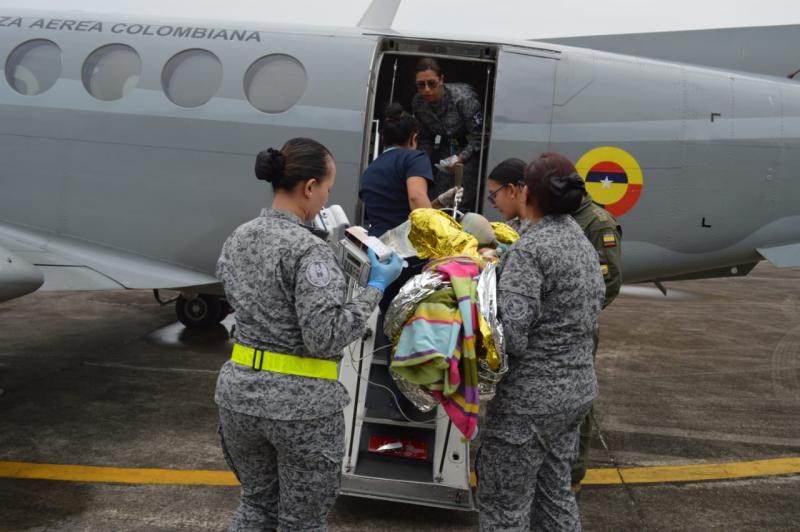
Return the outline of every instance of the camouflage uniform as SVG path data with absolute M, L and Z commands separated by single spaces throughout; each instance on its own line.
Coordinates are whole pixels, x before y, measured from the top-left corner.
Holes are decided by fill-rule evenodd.
M 311 378 L 257 370 L 227 360 L 220 370 L 215 396 L 220 412 L 220 430 L 225 458 L 242 483 L 242 498 L 229 530 L 325 530 L 327 517 L 338 491 L 344 446 L 344 424 L 342 409 L 349 401 L 347 390 L 336 380 Z M 339 361 L 344 347 L 365 333 L 367 320 L 383 295 L 371 286 L 345 304 L 346 282 L 329 246 L 314 235 L 294 214 L 266 208 L 259 217 L 237 228 L 224 244 L 216 273 L 236 314 L 235 342 L 243 345 L 271 352 Z
M 603 309 L 615 299 L 619 292 L 622 280 L 621 243 L 622 230 L 615 218 L 599 205 L 593 202 L 590 196 L 586 194 L 580 206 L 572 215 L 578 223 L 586 236 L 595 248 L 598 254 L 606 287 Z M 578 457 L 572 469 L 571 475 L 573 484 L 578 484 L 584 479 L 588 466 L 592 424 L 590 411 L 581 426 Z M 596 354 L 599 336 L 595 335 L 594 340 L 593 359 Z
M 596 253 L 571 216 L 545 216 L 539 223 L 530 226 L 504 256 L 500 264 L 498 287 L 499 318 L 505 328 L 510 370 L 497 386 L 497 396 L 490 402 L 477 464 L 480 530 L 580 530 L 580 522 L 574 498 L 569 488 L 569 471 L 577 450 L 578 428 L 597 393 L 597 384 L 591 356 L 597 314 L 602 306 L 604 288 Z
M 523 219 L 516 217 L 512 219 L 504 222 L 513 229 L 520 235 L 526 231 L 530 226 L 531 222 L 527 219 Z
M 467 210 L 476 210 L 478 168 L 481 150 L 481 138 L 483 131 L 483 116 L 481 104 L 474 89 L 469 85 L 462 83 L 445 83 L 442 99 L 437 104 L 428 103 L 417 93 L 412 100 L 412 112 L 420 123 L 418 148 L 429 155 L 433 165 L 452 155 L 461 155 L 464 166 L 463 182 L 464 192 L 460 206 Z M 434 198 L 454 185 L 454 174 L 440 171 L 434 167 L 434 185 L 428 194 Z

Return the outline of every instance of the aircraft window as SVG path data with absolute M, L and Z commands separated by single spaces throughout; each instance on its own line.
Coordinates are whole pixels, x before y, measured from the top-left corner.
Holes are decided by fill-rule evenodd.
M 252 64 L 246 73 L 244 80 L 244 88 L 248 99 L 253 106 L 266 113 L 281 113 L 293 107 L 299 100 L 307 85 L 307 76 L 303 65 L 291 56 L 280 54 L 274 54 L 263 57 Z
M 84 62 L 82 74 L 83 83 L 87 91 L 95 98 L 106 101 L 118 100 L 126 95 L 137 86 L 141 72 L 141 59 L 135 50 L 129 46 L 121 44 L 111 44 L 95 50 Z
M 212 98 L 219 88 L 222 80 L 223 72 L 222 65 L 218 58 L 211 52 L 199 49 L 194 49 L 181 52 L 172 57 L 166 64 L 162 74 L 162 86 L 169 99 L 177 105 L 184 107 L 196 107 L 204 104 Z
M 42 39 L 36 39 L 21 44 L 10 54 L 6 63 L 6 77 L 8 82 L 14 90 L 23 95 L 36 95 L 44 92 L 53 86 L 60 76 L 62 71 L 61 50 L 54 42 Z

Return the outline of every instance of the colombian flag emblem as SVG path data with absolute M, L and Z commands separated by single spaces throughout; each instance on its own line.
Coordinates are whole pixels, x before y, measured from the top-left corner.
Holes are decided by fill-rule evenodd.
M 576 169 L 586 183 L 587 190 L 592 197 L 594 201 L 602 205 L 614 216 L 622 216 L 635 206 L 641 194 L 643 183 L 643 176 L 640 166 L 634 157 L 627 152 L 619 148 L 606 146 L 593 149 L 582 156 L 576 164 Z

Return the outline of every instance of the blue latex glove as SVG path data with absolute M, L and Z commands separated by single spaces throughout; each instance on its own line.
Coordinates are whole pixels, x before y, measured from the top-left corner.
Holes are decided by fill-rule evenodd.
M 371 265 L 371 269 L 367 286 L 371 286 L 383 292 L 385 291 L 388 286 L 400 276 L 403 266 L 403 260 L 393 251 L 388 263 L 384 263 L 380 262 L 372 249 L 367 250 Z

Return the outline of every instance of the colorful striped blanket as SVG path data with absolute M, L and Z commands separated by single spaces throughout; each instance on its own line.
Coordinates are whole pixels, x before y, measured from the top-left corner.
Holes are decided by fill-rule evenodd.
M 458 256 L 439 259 L 431 262 L 425 268 L 440 274 L 451 283 L 427 298 L 418 305 L 412 317 L 406 322 L 394 353 L 391 368 L 412 383 L 424 386 L 442 405 L 448 416 L 465 437 L 471 438 L 475 435 L 478 421 L 479 402 L 475 332 L 478 326 L 477 293 L 477 278 L 480 272 L 480 265 L 474 258 Z

